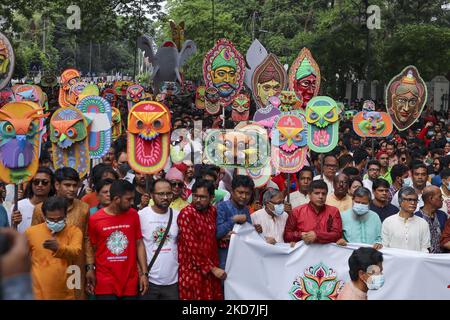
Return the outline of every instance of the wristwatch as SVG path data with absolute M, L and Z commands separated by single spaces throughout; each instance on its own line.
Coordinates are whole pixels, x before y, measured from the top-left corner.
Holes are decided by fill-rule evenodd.
M 93 264 L 87 264 L 85 268 L 86 268 L 86 272 L 91 270 L 95 270 L 95 265 Z

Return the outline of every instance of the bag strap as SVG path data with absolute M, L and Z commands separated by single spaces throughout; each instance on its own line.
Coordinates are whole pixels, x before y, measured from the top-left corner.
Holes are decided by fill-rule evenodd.
M 150 272 L 151 269 L 156 260 L 156 259 L 160 252 L 164 244 L 169 232 L 172 223 L 173 215 L 173 211 L 171 207 L 170 209 L 169 220 L 165 232 L 159 245 L 148 266 L 147 272 Z

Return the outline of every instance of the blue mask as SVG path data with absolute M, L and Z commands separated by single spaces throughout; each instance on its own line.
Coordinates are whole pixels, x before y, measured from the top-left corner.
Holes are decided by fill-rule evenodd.
M 275 215 L 280 216 L 284 213 L 284 204 L 277 204 L 275 205 L 274 206 L 274 211 Z
M 409 177 L 405 179 L 404 178 L 403 185 L 401 186 L 406 187 L 412 186 L 412 181 L 411 177 Z
M 377 290 L 381 288 L 384 284 L 385 281 L 383 273 L 378 275 L 371 275 L 368 279 L 367 283 L 366 283 L 369 290 Z
M 65 225 L 65 220 L 60 220 L 62 221 L 56 222 L 50 221 L 46 219 L 46 223 L 48 227 L 53 233 L 57 233 L 64 229 Z
M 447 142 L 450 142 L 450 137 L 446 137 Z
M 369 205 L 364 204 L 354 203 L 353 207 L 353 211 L 359 216 L 361 216 L 369 212 Z

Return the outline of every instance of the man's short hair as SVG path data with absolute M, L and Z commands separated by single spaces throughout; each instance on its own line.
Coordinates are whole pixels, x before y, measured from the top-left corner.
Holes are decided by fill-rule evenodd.
M 353 161 L 353 156 L 349 154 L 345 154 L 338 158 L 339 168 L 343 168 L 349 164 L 351 164 L 354 160 Z
M 80 180 L 79 174 L 78 173 L 75 169 L 68 167 L 63 167 L 56 170 L 54 175 L 55 177 L 55 181 L 60 182 L 67 180 L 69 180 L 74 181 L 78 183 Z
M 402 187 L 398 192 L 398 198 L 399 204 L 404 201 L 403 200 L 404 196 L 412 195 L 416 195 L 417 197 L 417 194 L 414 188 L 409 186 L 407 187 Z
M 112 184 L 115 180 L 108 178 L 106 179 L 104 179 L 97 182 L 95 186 L 95 190 L 98 194 L 103 188 L 104 187 L 108 185 L 112 185 Z
M 396 178 L 401 177 L 409 170 L 407 166 L 403 164 L 397 164 L 393 166 L 390 172 L 390 175 L 393 182 L 394 182 Z
M 327 194 L 328 192 L 328 186 L 324 180 L 313 180 L 309 186 L 308 191 L 308 193 L 311 193 L 316 189 L 326 190 Z
M 390 186 L 390 185 L 385 179 L 381 178 L 378 178 L 374 180 L 372 186 L 372 190 L 374 191 L 381 187 L 388 188 L 389 190 Z
M 367 165 L 367 167 L 368 169 L 371 165 L 375 165 L 379 167 L 380 169 L 381 167 L 381 165 L 379 161 L 374 159 L 372 160 L 370 160 Z
M 450 168 L 445 168 L 441 171 L 440 175 L 442 180 L 443 179 L 448 179 L 446 178 L 450 177 Z
M 371 194 L 370 190 L 364 187 L 359 187 L 354 191 L 353 195 L 353 198 L 358 197 L 367 197 L 370 202 L 371 198 Z
M 42 211 L 45 217 L 47 214 L 47 212 L 52 211 L 59 210 L 63 210 L 65 216 L 67 215 L 68 205 L 68 201 L 63 197 L 58 196 L 54 196 L 47 198 L 43 203 L 42 207 Z
M 208 194 L 212 197 L 214 197 L 215 193 L 215 189 L 214 185 L 211 181 L 200 179 L 198 180 L 196 180 L 192 188 L 192 194 L 194 194 L 198 189 L 202 188 L 206 188 L 208 192 Z
M 417 170 L 418 169 L 422 168 L 426 170 L 427 172 L 427 166 L 422 162 L 420 163 L 416 163 L 412 165 L 412 170 L 413 172 Z
M 372 265 L 377 265 L 383 261 L 383 257 L 381 252 L 373 248 L 366 247 L 362 247 L 354 251 L 349 258 L 348 262 L 349 266 L 349 274 L 352 281 L 358 280 L 359 276 L 359 271 L 367 272 L 368 267 Z
M 275 189 L 270 189 L 266 191 L 263 196 L 263 203 L 264 205 L 269 202 L 270 202 L 272 198 L 282 193 L 279 190 Z
M 125 195 L 126 193 L 135 191 L 135 188 L 133 184 L 126 180 L 115 180 L 112 184 L 110 190 L 110 199 L 112 200 L 116 197 L 121 197 Z
M 156 184 L 161 183 L 165 183 L 169 184 L 170 187 L 171 185 L 170 181 L 168 181 L 168 180 L 164 178 L 159 178 L 161 179 L 158 179 L 152 182 L 149 186 L 149 191 L 150 193 L 154 193 L 155 192 L 155 188 Z
M 346 175 L 350 177 L 351 176 L 359 176 L 360 172 L 356 167 L 347 167 L 343 169 L 342 172 L 346 174 Z
M 311 173 L 311 176 L 314 177 L 314 173 L 312 168 L 309 166 L 304 166 L 298 173 L 297 171 L 296 177 L 297 175 L 297 180 L 301 178 L 299 177 L 303 174 L 301 173 L 307 172 Z
M 363 161 L 367 159 L 369 155 L 367 151 L 366 150 L 361 148 L 357 148 L 353 153 L 353 158 L 356 166 L 357 165 L 358 165 Z
M 232 190 L 234 190 L 239 187 L 243 187 L 248 188 L 252 191 L 255 187 L 254 181 L 248 176 L 244 175 L 237 175 L 233 178 L 231 188 L 232 186 Z

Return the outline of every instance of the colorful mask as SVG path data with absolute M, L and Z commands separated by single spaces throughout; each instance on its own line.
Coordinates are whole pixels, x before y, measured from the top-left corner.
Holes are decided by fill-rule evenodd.
M 362 109 L 364 111 L 375 111 L 376 107 L 375 109 L 375 104 L 374 102 L 370 100 L 365 100 L 367 101 L 364 101 Z
M 52 143 L 53 160 L 54 168 L 69 167 L 74 168 L 79 174 L 81 178 L 88 174 L 90 166 L 90 161 L 88 137 L 88 123 L 84 116 L 77 108 L 70 107 L 61 108 L 55 111 L 50 121 L 50 139 Z
M 348 111 L 344 111 L 341 115 L 341 119 L 343 120 L 352 121 L 354 117 L 358 112 L 357 110 L 346 110 Z
M 111 144 L 112 109 L 107 100 L 98 96 L 87 96 L 80 101 L 77 105 L 77 109 L 81 111 L 88 122 L 89 134 L 88 140 L 89 142 L 89 156 L 93 159 L 100 159 L 109 151 Z
M 258 109 L 255 113 L 254 116 L 253 120 L 257 122 L 259 124 L 267 128 L 273 128 L 273 125 L 275 120 L 281 113 L 281 112 L 278 107 L 280 106 L 281 102 L 279 98 L 277 97 L 270 97 L 269 99 L 269 103 L 266 107 Z
M 258 109 L 264 107 L 268 104 L 268 99 L 272 96 L 278 96 L 287 84 L 287 75 L 285 70 L 278 60 L 276 56 L 270 53 L 259 66 L 255 70 L 252 77 L 253 96 Z
M 281 91 L 279 98 L 281 103 L 279 107 L 280 111 L 285 112 L 294 111 L 292 110 L 300 109 L 300 105 L 301 103 L 298 99 L 294 91 Z
M 208 162 L 220 166 L 231 168 L 253 168 L 255 169 L 265 167 L 269 161 L 269 144 L 266 130 L 260 126 L 246 130 L 236 129 L 230 130 L 212 129 L 208 130 L 205 139 L 205 148 L 204 153 Z
M 122 134 L 122 126 L 121 115 L 120 110 L 116 108 L 112 108 L 112 137 L 113 141 L 116 141 Z
M 245 72 L 245 62 L 243 57 L 235 48 L 231 41 L 224 39 L 219 39 L 216 44 L 205 56 L 203 63 L 203 77 L 207 88 L 210 87 L 215 87 L 218 91 L 220 98 L 220 104 L 224 107 L 230 105 L 235 98 L 239 93 L 243 85 Z
M 14 51 L 8 39 L 4 34 L 0 32 L 0 90 L 6 87 L 10 81 L 14 71 L 15 61 L 15 56 Z
M 247 121 L 249 116 L 250 100 L 250 98 L 248 94 L 239 94 L 235 99 L 232 104 L 232 114 L 231 116 L 233 121 Z
M 173 20 L 169 20 L 170 25 L 171 29 L 172 37 L 173 42 L 174 42 L 179 50 L 180 50 L 182 45 L 184 42 L 184 28 L 185 26 L 184 21 L 182 21 L 177 25 Z
M 130 110 L 137 103 L 144 100 L 145 96 L 144 88 L 141 85 L 137 84 L 133 84 L 127 88 L 127 97 L 126 95 L 128 110 Z
M 353 119 L 353 128 L 356 134 L 362 137 L 373 137 L 371 138 L 385 137 L 389 136 L 392 132 L 393 128 L 392 121 L 388 114 L 384 112 L 368 111 L 363 111 L 356 114 Z
M 132 169 L 143 174 L 153 174 L 158 172 L 164 168 L 169 156 L 170 134 L 170 126 L 171 120 L 169 111 L 163 104 L 156 102 L 143 101 L 136 104 L 131 110 L 128 116 L 127 152 L 129 157 L 129 163 Z
M 181 89 L 178 83 L 169 81 L 166 81 L 161 84 L 160 92 L 165 95 L 168 96 L 172 96 L 177 95 L 180 93 Z
M 95 84 L 87 84 L 78 95 L 78 101 L 80 101 L 84 98 L 88 96 L 98 96 L 100 95 L 100 91 L 98 86 Z
M 292 173 L 298 172 L 304 165 L 306 158 L 307 148 L 304 147 L 307 145 L 307 125 L 304 116 L 298 112 L 283 113 L 275 120 L 274 127 L 271 133 L 272 143 L 272 164 L 279 172 Z
M 195 105 L 199 110 L 205 109 L 205 86 L 200 86 L 196 88 Z
M 17 86 L 13 89 L 15 97 L 15 101 L 29 101 L 37 103 L 40 107 L 43 107 L 45 102 L 45 98 L 44 94 L 42 90 L 39 86 L 35 85 L 31 85 L 25 84 L 27 85 L 21 85 Z
M 5 90 L 0 91 L 0 108 L 4 106 L 7 103 L 15 101 L 15 97 L 13 91 L 9 88 L 3 89 Z
M 319 153 L 325 153 L 330 151 L 336 147 L 338 140 L 339 116 L 337 103 L 331 98 L 323 96 L 317 96 L 310 100 L 306 108 L 306 119 L 308 123 L 308 147 L 313 151 Z
M 214 87 L 210 87 L 205 90 L 205 109 L 208 114 L 213 115 L 214 115 L 220 112 L 221 105 L 220 104 L 220 98 L 219 93 L 217 88 Z
M 426 84 L 420 75 L 416 67 L 412 66 L 408 66 L 399 74 L 394 77 L 388 84 L 386 92 L 386 102 L 387 110 L 390 115 L 395 126 L 399 131 L 403 131 L 409 128 L 420 116 L 427 101 L 427 89 Z
M 80 100 L 79 97 L 85 88 L 87 87 L 88 83 L 84 82 L 78 82 L 74 84 L 73 84 L 69 90 L 69 92 L 67 100 L 70 104 L 71 106 L 75 106 L 78 102 Z
M 11 102 L 3 106 L 0 111 L 0 180 L 9 183 L 16 184 L 29 181 L 35 175 L 39 165 L 40 135 L 42 128 L 40 119 L 46 116 L 38 105 L 32 102 Z
M 184 84 L 184 93 L 188 95 L 192 95 L 196 92 L 196 88 L 195 84 L 191 81 L 185 81 Z
M 320 76 L 320 70 L 318 65 L 307 48 L 303 48 L 297 58 L 296 58 L 289 71 L 289 90 L 294 91 L 297 97 L 302 103 L 301 108 L 304 109 L 310 100 L 319 93 L 321 77 Z
M 72 86 L 81 80 L 80 76 L 81 76 L 80 72 L 78 70 L 74 69 L 66 69 L 61 75 L 60 80 L 59 99 L 59 103 L 60 107 L 62 107 L 75 106 L 69 102 L 69 92 Z
M 120 80 L 122 81 L 115 81 L 113 85 L 113 89 L 117 97 L 118 96 L 126 96 L 127 92 L 127 88 L 133 84 L 133 82 L 129 81 L 124 81 Z
M 108 88 L 104 90 L 102 95 L 104 99 L 106 99 L 110 104 L 112 108 L 115 108 L 117 99 L 115 92 L 112 88 Z

